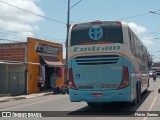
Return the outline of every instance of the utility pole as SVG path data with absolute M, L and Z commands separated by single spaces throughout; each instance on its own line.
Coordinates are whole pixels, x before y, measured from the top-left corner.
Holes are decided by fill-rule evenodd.
M 67 30 L 66 43 L 66 55 L 65 66 L 64 77 L 64 81 L 67 81 L 68 75 L 68 38 L 69 34 L 70 20 L 70 0 L 68 0 L 68 4 L 67 15 Z

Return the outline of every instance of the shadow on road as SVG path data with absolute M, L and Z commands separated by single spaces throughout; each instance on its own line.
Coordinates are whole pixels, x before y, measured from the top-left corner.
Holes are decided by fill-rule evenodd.
M 79 115 L 88 116 L 102 116 L 104 115 L 111 116 L 115 115 L 113 116 L 119 115 L 117 116 L 122 116 L 126 115 L 133 116 L 135 112 L 143 103 L 152 91 L 149 91 L 149 90 L 145 92 L 141 95 L 141 100 L 139 104 L 135 106 L 132 106 L 131 103 L 110 103 L 98 104 L 94 106 L 90 107 L 91 106 L 86 106 L 75 111 L 69 112 L 68 115 L 71 116 L 81 116 Z

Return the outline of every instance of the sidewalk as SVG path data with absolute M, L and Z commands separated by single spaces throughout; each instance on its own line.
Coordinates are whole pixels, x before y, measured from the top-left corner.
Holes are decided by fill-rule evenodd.
M 9 95 L 0 97 L 0 104 L 2 102 L 6 102 L 14 100 L 26 99 L 31 98 L 42 96 L 48 95 L 52 95 L 54 93 L 52 92 L 45 92 L 41 93 L 37 93 L 26 95 L 12 96 L 7 96 Z

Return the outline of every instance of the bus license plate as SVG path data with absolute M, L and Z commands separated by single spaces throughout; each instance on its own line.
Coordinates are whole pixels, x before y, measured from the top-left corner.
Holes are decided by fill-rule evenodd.
M 92 96 L 98 98 L 104 97 L 103 96 L 103 94 L 101 93 L 93 93 Z

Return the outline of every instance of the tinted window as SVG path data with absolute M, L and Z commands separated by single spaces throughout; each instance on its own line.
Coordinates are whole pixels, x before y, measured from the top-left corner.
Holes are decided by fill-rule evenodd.
M 117 23 L 106 24 L 102 23 L 104 24 L 98 24 L 94 25 L 88 24 L 80 24 L 75 27 L 73 27 L 71 34 L 71 46 L 75 45 L 91 43 L 102 42 L 108 42 L 119 43 L 123 43 L 123 42 L 122 25 Z M 99 28 L 96 28 L 95 32 L 94 29 L 92 32 L 91 28 L 95 27 L 93 26 L 99 26 Z M 98 40 L 94 40 L 94 39 L 93 37 L 94 37 L 98 39 Z M 92 37 L 92 34 L 94 36 Z M 89 35 L 90 33 L 91 35 Z

